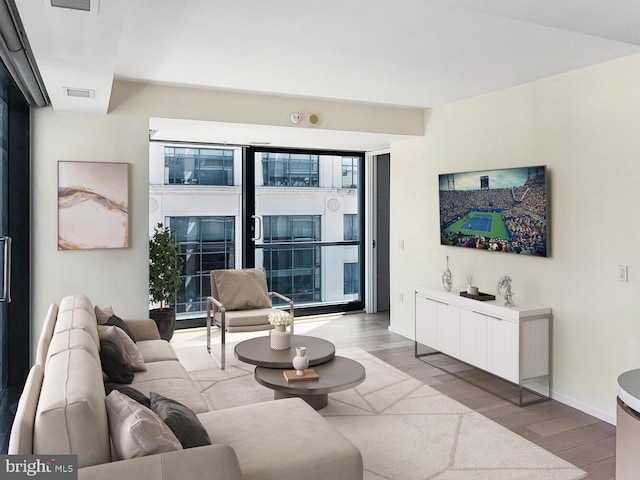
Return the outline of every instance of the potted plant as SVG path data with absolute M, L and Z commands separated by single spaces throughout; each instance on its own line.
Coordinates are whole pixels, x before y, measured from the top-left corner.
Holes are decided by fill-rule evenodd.
M 154 229 L 154 233 L 149 242 L 149 295 L 152 303 L 159 303 L 159 308 L 150 309 L 149 316 L 156 322 L 161 338 L 168 341 L 172 338 L 175 327 L 175 310 L 168 305 L 176 300 L 177 291 L 181 283 L 181 274 L 182 260 L 179 255 L 180 251 L 175 241 L 175 236 L 168 226 L 158 223 Z

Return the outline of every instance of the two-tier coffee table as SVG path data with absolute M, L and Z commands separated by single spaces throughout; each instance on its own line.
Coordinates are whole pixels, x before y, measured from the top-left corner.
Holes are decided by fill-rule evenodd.
M 328 394 L 352 388 L 363 382 L 366 377 L 365 369 L 361 364 L 353 360 L 335 355 L 335 348 L 333 344 L 323 339 L 315 337 L 294 334 L 291 338 L 291 349 L 285 350 L 271 350 L 268 336 L 259 337 L 238 343 L 234 349 L 235 357 L 246 363 L 256 365 L 254 377 L 258 383 L 273 390 L 275 399 L 294 397 L 300 397 L 317 410 L 324 407 L 328 404 Z M 306 354 L 309 359 L 309 366 L 313 368 L 319 376 L 319 380 L 310 380 L 288 383 L 282 371 L 293 369 L 292 362 L 295 352 L 295 348 L 300 346 L 306 347 Z

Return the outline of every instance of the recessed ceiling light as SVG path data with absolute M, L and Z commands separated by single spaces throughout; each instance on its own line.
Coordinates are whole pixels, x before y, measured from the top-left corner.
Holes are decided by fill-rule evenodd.
M 95 90 L 89 89 L 75 88 L 67 87 L 63 87 L 63 91 L 66 96 L 82 98 L 95 98 Z

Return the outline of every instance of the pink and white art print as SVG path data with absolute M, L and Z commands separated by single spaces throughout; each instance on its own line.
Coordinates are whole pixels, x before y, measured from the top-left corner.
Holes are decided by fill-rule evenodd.
M 58 161 L 58 250 L 73 250 L 115 248 L 125 248 L 129 247 L 128 236 L 128 163 L 74 162 L 70 161 Z

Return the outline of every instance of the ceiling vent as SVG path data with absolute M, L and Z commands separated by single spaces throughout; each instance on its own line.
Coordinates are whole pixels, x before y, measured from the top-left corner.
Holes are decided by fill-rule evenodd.
M 86 98 L 95 98 L 95 90 L 89 89 L 63 87 L 64 94 L 69 97 Z
M 87 11 L 87 12 L 91 11 L 91 0 L 51 0 L 51 6 L 61 8 L 74 10 Z

